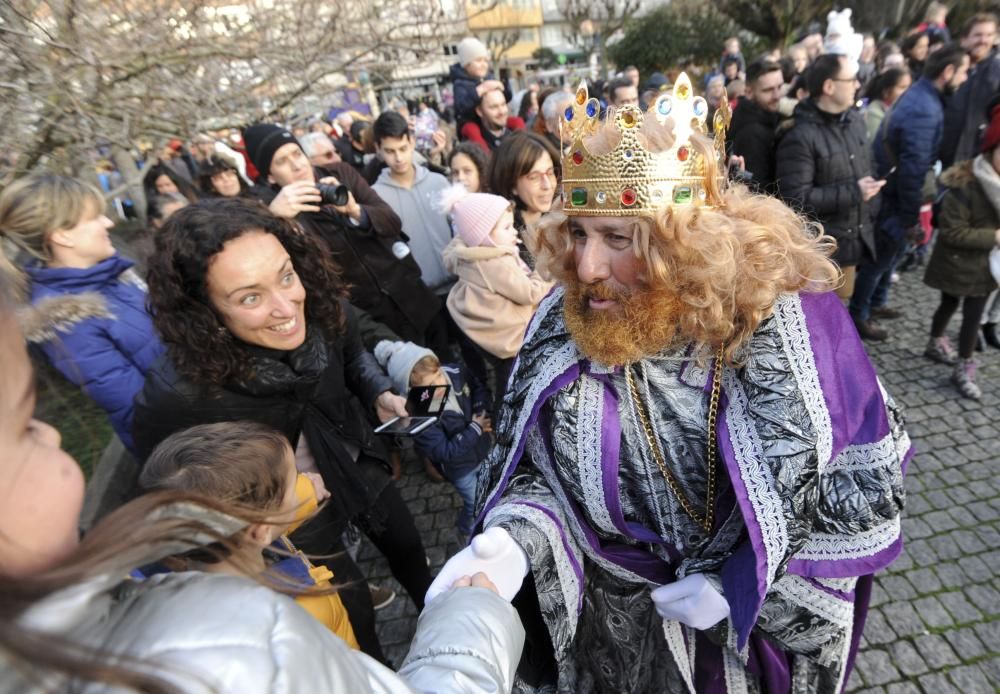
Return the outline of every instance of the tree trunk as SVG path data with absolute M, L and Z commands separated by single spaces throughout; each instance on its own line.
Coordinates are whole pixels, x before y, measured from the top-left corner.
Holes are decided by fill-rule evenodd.
M 112 146 L 112 158 L 117 168 L 121 174 L 126 184 L 129 196 L 133 202 L 134 208 L 139 219 L 143 224 L 147 224 L 147 202 L 142 182 L 142 174 L 130 152 L 119 146 Z

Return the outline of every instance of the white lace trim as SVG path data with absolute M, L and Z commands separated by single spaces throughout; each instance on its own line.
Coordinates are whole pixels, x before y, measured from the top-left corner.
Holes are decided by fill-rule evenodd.
M 853 603 L 834 596 L 809 583 L 805 578 L 797 576 L 786 574 L 773 585 L 773 589 L 793 603 L 804 608 L 843 629 L 853 622 L 854 607 Z
M 776 485 L 772 473 L 765 463 L 762 445 L 748 415 L 749 407 L 748 399 L 734 371 L 728 368 L 723 373 L 723 386 L 729 401 L 726 411 L 727 427 L 743 482 L 765 545 L 767 568 L 766 585 L 773 583 L 779 562 L 783 559 L 789 544 L 787 526 L 783 512 L 781 498 L 775 493 Z
M 750 690 L 745 668 L 738 655 L 734 646 L 722 649 L 725 680 L 727 694 L 747 694 Z
M 906 454 L 910 451 L 912 444 L 907 431 L 895 421 L 896 419 L 889 407 L 891 404 L 895 405 L 895 401 L 886 390 L 880 378 L 876 375 L 876 380 L 884 406 L 886 410 L 890 428 L 890 436 L 894 425 L 902 429 L 901 437 L 895 442 L 898 457 L 900 464 L 905 458 Z
M 900 537 L 900 515 L 895 517 L 866 531 L 852 535 L 812 533 L 805 545 L 793 558 L 801 560 L 824 561 L 846 560 L 871 557 L 892 545 Z
M 602 443 L 604 386 L 600 381 L 581 374 L 577 406 L 577 469 L 584 496 L 584 500 L 589 516 L 601 531 L 612 533 L 618 533 L 610 516 L 603 486 L 603 454 Z
M 577 624 L 581 593 L 583 586 L 574 569 L 563 541 L 563 536 L 553 519 L 538 509 L 525 504 L 531 500 L 519 500 L 515 498 L 507 500 L 489 513 L 484 524 L 488 528 L 504 520 L 521 520 L 530 524 L 539 530 L 546 538 L 549 544 L 558 577 L 571 634 L 575 634 Z
M 853 637 L 853 627 L 854 625 L 853 620 L 845 626 L 845 633 L 843 637 L 844 641 L 838 665 L 839 665 L 838 683 L 836 691 L 840 692 L 844 691 L 847 674 L 846 664 L 849 658 Z
M 822 585 L 833 590 L 845 593 L 850 593 L 855 589 L 857 582 L 857 577 L 848 577 L 844 578 L 814 578 L 813 580 Z
M 845 447 L 841 452 L 829 465 L 827 470 L 842 471 L 869 470 L 894 465 L 900 460 L 895 439 L 891 432 L 882 439 L 874 443 L 858 444 Z
M 537 373 L 548 375 L 548 378 L 534 378 L 525 396 L 524 405 L 519 413 L 513 429 L 515 433 L 524 431 L 535 404 L 543 391 L 577 359 L 577 350 L 573 342 L 567 342 L 549 356 Z M 509 448 L 499 479 L 503 481 L 512 465 L 516 464 L 515 457 L 517 447 L 516 443 Z M 488 503 L 495 502 L 498 491 L 496 486 L 491 492 Z
M 816 445 L 819 474 L 823 473 L 832 456 L 832 443 L 833 439 L 832 424 L 820 382 L 817 368 L 800 296 L 796 293 L 780 295 L 775 305 L 774 315 L 789 363 L 813 425 L 817 439 Z
M 677 621 L 664 619 L 663 624 L 664 635 L 669 650 L 691 694 L 695 694 L 693 673 L 689 657 L 684 642 L 681 623 Z
M 543 475 L 550 489 L 559 501 L 562 509 L 566 509 L 564 519 L 572 533 L 577 545 L 589 560 L 618 578 L 631 583 L 649 583 L 644 578 L 598 555 L 590 545 L 575 515 L 570 510 L 571 506 L 565 490 L 555 471 L 555 465 L 549 456 L 538 430 L 535 426 L 529 434 L 526 446 L 537 468 Z

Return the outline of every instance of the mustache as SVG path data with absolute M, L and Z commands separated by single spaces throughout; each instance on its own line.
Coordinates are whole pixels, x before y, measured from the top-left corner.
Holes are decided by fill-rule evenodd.
M 609 300 L 620 301 L 629 298 L 630 294 L 626 291 L 615 289 L 605 282 L 602 281 L 584 286 L 581 293 L 581 297 L 585 302 L 591 299 L 600 300 Z

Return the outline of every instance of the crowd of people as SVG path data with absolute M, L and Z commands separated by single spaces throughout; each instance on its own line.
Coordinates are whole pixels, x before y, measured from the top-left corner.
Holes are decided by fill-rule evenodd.
M 427 104 L 393 103 L 371 121 L 343 114 L 308 131 L 270 122 L 167 144 L 143 175 L 150 226 L 121 252 L 112 243 L 101 190 L 55 173 L 24 177 L 0 192 L 3 473 L 0 646 L 4 687 L 78 679 L 146 690 L 336 691 L 840 691 L 859 645 L 873 574 L 899 555 L 904 469 L 913 454 L 897 407 L 878 382 L 860 340 L 885 341 L 906 303 L 889 301 L 896 273 L 926 265 L 925 282 L 942 293 L 924 354 L 951 367 L 961 396 L 977 399 L 975 350 L 999 348 L 1000 302 L 989 256 L 1000 244 L 1000 85 L 996 16 L 975 14 L 951 42 L 944 8 L 937 5 L 899 44 L 857 34 L 845 9 L 782 54 L 745 59 L 735 38 L 696 88 L 686 73 L 641 75 L 629 66 L 613 79 L 572 89 L 531 86 L 515 94 L 494 75 L 486 47 L 474 37 L 461 41 L 452 71 L 453 124 Z M 34 393 L 26 343 L 99 404 L 142 473 L 130 500 L 77 540 L 84 481 L 53 429 L 32 419 Z M 451 557 L 435 578 L 398 482 L 406 449 L 461 497 Z M 375 630 L 375 611 L 394 595 L 367 579 L 351 552 L 359 531 L 378 549 L 421 616 L 409 654 L 397 674 L 389 670 Z M 412 415 L 412 395 L 447 387 L 442 415 L 411 436 L 379 436 L 378 425 Z M 962 308 L 957 351 L 947 337 L 948 322 Z

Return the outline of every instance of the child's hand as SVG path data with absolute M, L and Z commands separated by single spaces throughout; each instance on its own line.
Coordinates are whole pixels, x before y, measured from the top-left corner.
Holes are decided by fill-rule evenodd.
M 463 576 L 455 581 L 450 588 L 471 587 L 480 587 L 488 589 L 495 593 L 499 594 L 497 587 L 484 572 L 479 572 L 471 576 Z
M 484 413 L 482 414 L 476 414 L 472 416 L 472 420 L 481 428 L 484 433 L 492 433 L 492 425 L 490 417 Z
M 331 494 L 325 486 L 325 484 L 321 476 L 317 473 L 305 472 L 303 475 L 309 479 L 313 486 L 318 505 L 321 504 L 326 500 L 330 498 Z

